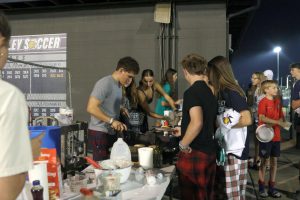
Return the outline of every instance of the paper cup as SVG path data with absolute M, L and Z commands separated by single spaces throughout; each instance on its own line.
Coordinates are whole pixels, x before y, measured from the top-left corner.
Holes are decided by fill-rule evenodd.
M 138 151 L 139 162 L 140 166 L 144 168 L 145 169 L 149 169 L 153 168 L 153 148 L 147 147 L 142 147 L 144 148 L 139 148 Z
M 292 124 L 291 122 L 285 122 L 286 127 L 285 125 L 284 129 L 288 131 L 290 128 Z

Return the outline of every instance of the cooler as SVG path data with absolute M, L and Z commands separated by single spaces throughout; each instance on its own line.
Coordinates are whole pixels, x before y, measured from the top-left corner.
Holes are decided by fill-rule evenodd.
M 44 148 L 55 148 L 60 158 L 61 156 L 61 128 L 58 126 L 29 126 L 29 129 L 31 133 L 30 136 L 30 138 L 34 138 L 40 134 L 41 132 L 45 132 L 45 135 L 42 141 L 41 147 Z

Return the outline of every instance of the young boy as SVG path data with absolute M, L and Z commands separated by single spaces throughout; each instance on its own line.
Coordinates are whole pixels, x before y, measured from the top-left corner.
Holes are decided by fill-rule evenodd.
M 216 169 L 216 149 L 213 138 L 215 121 L 217 112 L 217 101 L 208 85 L 206 74 L 207 66 L 207 61 L 202 57 L 196 54 L 190 54 L 185 56 L 181 63 L 183 68 L 183 73 L 186 80 L 190 86 L 184 93 L 183 102 L 182 119 L 181 130 L 179 127 L 176 129 L 175 136 L 180 136 L 181 140 L 179 144 L 180 151 L 178 157 L 177 166 L 179 178 L 179 184 L 181 192 L 181 199 L 188 200 L 192 199 L 197 200 L 214 199 L 214 192 L 213 192 Z
M 270 125 L 274 130 L 274 136 L 271 142 L 264 143 L 259 141 L 259 155 L 262 159 L 261 165 L 259 169 L 259 189 L 260 197 L 265 198 L 269 196 L 276 198 L 280 198 L 281 194 L 274 188 L 277 169 L 277 159 L 280 155 L 280 126 L 283 127 L 287 126 L 283 116 L 282 107 L 280 98 L 275 98 L 278 94 L 278 86 L 276 81 L 271 80 L 267 80 L 262 83 L 261 87 L 263 92 L 264 92 L 265 96 L 259 103 L 258 107 L 259 125 L 264 124 Z M 266 159 L 270 158 L 270 173 L 268 193 L 266 192 L 264 187 L 265 185 L 264 179 L 265 175 Z

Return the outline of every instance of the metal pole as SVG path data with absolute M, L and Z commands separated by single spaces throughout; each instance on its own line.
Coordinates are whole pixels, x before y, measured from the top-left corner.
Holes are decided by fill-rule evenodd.
M 279 72 L 280 74 L 279 69 L 279 52 L 277 52 L 277 81 L 279 85 Z

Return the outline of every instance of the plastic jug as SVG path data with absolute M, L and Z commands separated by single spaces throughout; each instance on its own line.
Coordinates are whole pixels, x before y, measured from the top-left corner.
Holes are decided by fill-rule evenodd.
M 127 160 L 131 161 L 131 153 L 128 145 L 124 142 L 122 138 L 118 138 L 118 140 L 114 143 L 111 151 L 110 158 L 112 160 Z

